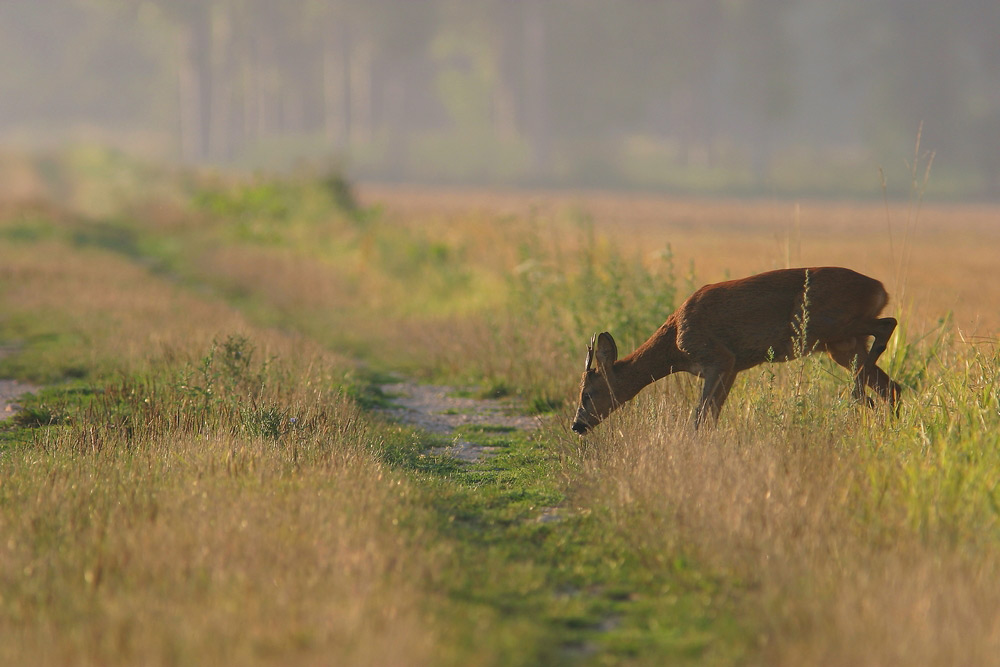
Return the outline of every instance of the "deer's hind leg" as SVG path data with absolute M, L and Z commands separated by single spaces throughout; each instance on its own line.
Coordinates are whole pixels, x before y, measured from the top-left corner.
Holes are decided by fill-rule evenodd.
M 859 402 L 874 408 L 874 401 L 867 396 L 865 388 L 870 385 L 868 381 L 869 373 L 866 372 L 866 367 L 870 362 L 869 352 L 865 344 L 865 338 L 852 338 L 844 340 L 826 344 L 827 351 L 834 361 L 852 373 L 854 385 L 852 391 L 852 397 Z
M 892 380 L 881 368 L 876 365 L 876 361 L 885 349 L 887 340 L 896 326 L 896 321 L 892 318 L 884 318 L 877 321 L 875 341 L 870 352 L 866 347 L 866 337 L 859 337 L 827 344 L 827 350 L 834 361 L 853 373 L 854 385 L 852 396 L 858 401 L 874 408 L 874 402 L 866 393 L 865 388 L 869 387 L 882 399 L 895 409 L 898 407 L 898 402 L 902 389 L 900 385 Z
M 899 400 L 902 391 L 902 387 L 894 381 L 879 367 L 872 362 L 869 366 L 864 369 L 865 382 L 885 401 L 898 412 Z
M 901 386 L 890 378 L 876 363 L 879 358 L 885 350 L 889 339 L 897 326 L 897 319 L 890 317 L 886 317 L 875 320 L 871 329 L 871 334 L 874 338 L 864 371 L 866 385 L 870 387 L 885 401 L 895 409 L 898 409 L 898 401 L 902 390 Z
M 874 366 L 886 348 L 889 339 L 897 326 L 897 319 L 890 317 L 886 317 L 875 320 L 873 324 L 871 334 L 874 338 L 870 351 L 868 354 L 869 363 Z

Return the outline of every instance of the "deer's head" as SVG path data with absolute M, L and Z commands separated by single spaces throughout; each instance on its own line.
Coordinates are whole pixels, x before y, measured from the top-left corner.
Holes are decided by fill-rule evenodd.
M 582 378 L 579 405 L 572 427 L 574 431 L 581 435 L 585 434 L 619 407 L 614 391 L 615 380 L 613 366 L 618 356 L 616 343 L 609 333 L 605 332 L 593 337 L 588 348 L 585 370 Z

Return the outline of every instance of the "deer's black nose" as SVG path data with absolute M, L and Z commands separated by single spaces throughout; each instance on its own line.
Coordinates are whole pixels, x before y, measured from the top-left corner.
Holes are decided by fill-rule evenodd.
M 585 423 L 581 421 L 575 421 L 572 426 L 572 430 L 580 435 L 584 435 L 589 431 L 590 427 Z

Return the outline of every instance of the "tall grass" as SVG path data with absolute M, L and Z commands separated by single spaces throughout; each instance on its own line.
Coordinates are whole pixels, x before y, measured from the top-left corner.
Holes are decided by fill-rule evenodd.
M 697 393 L 696 381 L 683 376 L 665 379 L 582 442 L 565 434 L 570 417 L 567 404 L 550 437 L 563 443 L 572 505 L 596 513 L 608 532 L 627 541 L 651 571 L 673 571 L 698 562 L 742 600 L 746 618 L 757 625 L 762 664 L 907 665 L 1000 664 L 1000 595 L 992 584 L 1000 564 L 1000 445 L 998 438 L 1000 359 L 995 341 L 964 343 L 946 311 L 937 322 L 921 321 L 907 305 L 896 310 L 901 323 L 881 364 L 906 387 L 898 420 L 887 409 L 867 410 L 852 400 L 849 372 L 818 356 L 779 365 L 767 365 L 742 374 L 717 429 L 694 433 L 690 417 Z M 655 330 L 683 294 L 670 255 L 630 260 L 606 241 L 585 231 L 571 250 L 528 236 L 509 278 L 510 299 L 473 348 L 459 358 L 512 386 L 546 396 L 572 396 L 589 333 L 609 328 L 629 350 Z M 808 326 L 808 300 L 796 324 L 803 335 Z M 465 350 L 460 336 L 446 349 Z
M 703 564 L 753 594 L 745 598 L 747 617 L 757 619 L 765 664 L 908 665 L 999 664 L 1000 660 L 1000 594 L 993 583 L 1000 567 L 1000 450 L 997 376 L 1000 364 L 995 348 L 922 349 L 924 363 L 933 357 L 942 365 L 937 378 L 911 387 L 900 420 L 854 406 L 848 398 L 846 376 L 840 391 L 830 379 L 826 362 L 811 359 L 801 368 L 760 369 L 735 389 L 717 430 L 692 431 L 685 398 L 655 392 L 618 416 L 584 445 L 571 445 L 581 476 L 576 503 L 608 508 L 608 528 L 624 536 L 656 568 L 671 569 L 679 556 Z
M 12 421 L 21 430 L 0 429 L 0 545 L 0 633 L 3 664 L 181 664 L 204 663 L 279 664 L 334 661 L 355 664 L 428 664 L 441 653 L 439 629 L 427 619 L 422 582 L 437 576 L 444 550 L 422 549 L 419 558 L 402 559 L 421 530 L 398 528 L 413 523 L 415 488 L 382 461 L 386 432 L 371 423 L 341 389 L 353 364 L 298 335 L 259 327 L 218 299 L 192 292 L 113 252 L 74 245 L 55 230 L 52 237 L 0 245 L 2 333 L 20 352 L 4 360 L 4 371 L 51 385 Z
M 345 410 L 337 406 L 299 406 L 310 419 L 326 421 L 289 441 L 244 433 L 242 418 L 221 419 L 215 428 L 197 433 L 182 427 L 189 416 L 176 404 L 160 419 L 146 422 L 142 432 L 102 425 L 95 413 L 79 428 L 69 428 L 5 456 L 0 522 L 6 552 L 0 568 L 0 627 L 7 638 L 0 651 L 6 664 L 159 664 L 233 662 L 260 664 L 336 660 L 354 664 L 427 664 L 436 638 L 423 620 L 414 578 L 431 560 L 408 564 L 397 557 L 407 542 L 393 527 L 410 513 L 396 481 L 365 451 L 372 444 L 366 431 L 336 427 Z
M 385 443 L 409 434 L 371 421 L 343 391 L 362 356 L 369 364 L 523 395 L 553 416 L 535 442 L 559 455 L 538 475 L 557 480 L 568 499 L 556 515 L 587 517 L 585 538 L 555 520 L 545 528 L 567 541 L 612 539 L 627 546 L 636 581 L 711 580 L 758 638 L 751 660 L 764 664 L 997 664 L 1000 653 L 1000 486 L 1000 354 L 995 337 L 967 337 L 968 307 L 952 318 L 945 295 L 968 285 L 987 255 L 973 252 L 966 264 L 945 261 L 955 237 L 914 234 L 908 239 L 909 298 L 892 301 L 899 326 L 881 363 L 905 388 L 900 416 L 856 406 L 848 372 L 819 356 L 741 373 L 716 429 L 692 429 L 698 381 L 682 374 L 657 383 L 582 441 L 567 429 L 587 340 L 595 331 L 610 330 L 624 353 L 646 338 L 700 281 L 678 273 L 683 246 L 657 233 L 609 238 L 611 223 L 584 215 L 459 213 L 401 216 L 358 205 L 323 180 L 246 183 L 191 178 L 164 205 L 134 197 L 97 221 L 79 211 L 34 204 L 0 214 L 0 334 L 21 352 L 0 362 L 0 372 L 58 386 L 21 418 L 31 437 L 1 441 L 0 545 L 0 633 L 18 638 L 0 645 L 2 662 L 183 663 L 195 661 L 405 664 L 491 660 L 455 630 L 523 627 L 502 602 L 486 612 L 488 594 L 473 590 L 446 600 L 439 583 L 466 566 L 426 514 L 441 503 L 426 459 L 408 473 L 392 465 Z M 772 243 L 771 205 L 718 207 L 696 202 L 674 214 L 728 233 L 685 238 L 704 252 L 705 275 L 775 267 L 744 243 Z M 849 212 L 834 206 L 811 228 L 808 206 L 802 214 L 802 263 L 851 265 L 885 280 L 869 235 L 871 216 L 843 223 Z M 974 306 L 984 313 L 1000 300 L 981 276 Z M 627 590 L 619 605 L 677 594 L 666 590 Z M 532 576 L 509 585 L 545 587 L 546 573 L 526 566 Z M 497 555 L 468 545 L 458 550 L 481 565 Z M 826 232 L 821 262 L 809 232 Z M 456 494 L 484 504 L 474 483 Z M 639 204 L 618 217 L 655 215 Z M 978 229 L 989 235 L 988 211 L 979 211 Z M 504 479 L 504 492 L 518 497 L 517 481 Z M 937 212 L 937 229 L 958 218 Z M 461 514 L 472 531 L 480 515 Z M 715 592 L 697 604 L 711 610 Z

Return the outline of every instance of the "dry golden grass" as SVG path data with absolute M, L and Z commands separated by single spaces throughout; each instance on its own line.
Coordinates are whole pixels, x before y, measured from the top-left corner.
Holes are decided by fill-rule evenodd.
M 255 326 L 230 306 L 152 275 L 144 268 L 110 253 L 45 242 L 0 246 L 3 313 L 23 323 L 25 337 L 61 337 L 50 358 L 21 355 L 48 380 L 75 365 L 122 379 L 103 386 L 64 426 L 40 432 L 38 441 L 3 451 L 0 510 L 0 664 L 428 664 L 439 654 L 439 635 L 425 615 L 422 581 L 436 573 L 441 552 L 432 548 L 402 559 L 418 531 L 398 529 L 411 513 L 412 486 L 378 460 L 379 433 L 371 429 L 354 404 L 334 391 L 348 363 L 301 336 Z M 197 370 L 213 342 L 231 334 L 245 335 L 256 345 L 254 367 L 272 356 L 261 387 L 244 378 L 237 389 L 227 389 L 221 376 L 210 397 L 186 387 L 183 380 L 206 383 Z M 288 433 L 279 438 L 254 433 L 263 427 Z M 201 405 L 209 401 L 221 401 L 209 411 Z
M 883 364 L 908 384 L 899 422 L 851 406 L 847 374 L 817 359 L 746 372 L 725 409 L 719 429 L 694 433 L 689 420 L 698 385 L 688 377 L 669 377 L 581 443 L 560 434 L 569 447 L 574 504 L 609 511 L 608 526 L 629 541 L 651 569 L 670 570 L 682 556 L 731 583 L 749 621 L 759 627 L 759 662 L 770 665 L 1000 665 L 1000 524 L 995 481 L 1000 471 L 997 436 L 998 362 L 995 333 L 1000 329 L 1000 283 L 991 278 L 1000 266 L 1000 209 L 991 206 L 925 205 L 918 212 L 907 205 L 762 202 L 720 202 L 578 193 L 540 194 L 416 191 L 394 188 L 362 188 L 363 199 L 380 201 L 399 225 L 422 226 L 434 235 L 496 222 L 477 251 L 483 265 L 514 267 L 509 248 L 496 240 L 497 227 L 509 233 L 534 220 L 536 238 L 564 249 L 571 272 L 574 251 L 590 243 L 577 221 L 581 213 L 591 218 L 599 249 L 606 236 L 624 252 L 643 255 L 671 243 L 680 288 L 790 265 L 846 265 L 883 280 L 893 299 L 888 311 L 902 321 Z M 531 329 L 532 314 L 524 313 L 496 338 L 514 342 L 508 354 L 484 332 L 463 332 L 447 347 L 461 358 L 473 359 L 473 349 L 489 349 L 491 371 L 529 384 L 544 376 L 565 375 L 564 393 L 576 382 L 577 368 L 548 328 L 554 322 L 540 311 Z M 938 324 L 951 311 L 955 327 Z M 577 343 L 582 362 L 585 338 Z M 696 279 L 685 276 L 692 262 Z
M 1000 665 L 1000 592 L 994 583 L 1000 574 L 999 519 L 989 499 L 996 482 L 974 483 L 981 466 L 996 472 L 997 454 L 991 451 L 970 466 L 964 452 L 996 447 L 996 437 L 971 435 L 949 455 L 906 450 L 913 416 L 897 427 L 882 416 L 847 407 L 846 396 L 830 396 L 815 367 L 808 372 L 816 386 L 804 392 L 805 403 L 795 404 L 794 371 L 779 372 L 772 395 L 762 396 L 760 385 L 747 382 L 727 405 L 719 429 L 694 433 L 688 416 L 692 393 L 662 388 L 612 420 L 579 449 L 578 504 L 609 508 L 609 521 L 654 568 L 671 569 L 679 555 L 705 567 L 723 581 L 736 582 L 746 617 L 759 627 L 762 665 Z M 954 487 L 956 476 L 968 478 L 963 488 Z M 773 401 L 781 407 L 762 408 L 763 401 Z
M 5 552 L 0 572 L 4 592 L 0 607 L 0 630 L 7 639 L 0 648 L 3 664 L 330 664 L 429 664 L 436 637 L 423 619 L 413 579 L 427 563 L 409 563 L 400 558 L 407 541 L 392 526 L 408 512 L 395 483 L 362 456 L 344 462 L 335 454 L 297 467 L 270 443 L 222 435 L 195 438 L 169 434 L 142 444 L 139 452 L 86 455 L 63 449 L 69 443 L 55 442 L 43 452 L 7 456 L 1 524 Z M 125 446 L 108 441 L 107 450 Z
M 248 332 L 250 325 L 240 313 L 217 302 L 193 297 L 178 286 L 151 277 L 146 269 L 105 252 L 76 249 L 52 241 L 29 249 L 11 244 L 0 247 L 0 273 L 5 285 L 3 303 L 8 316 L 23 313 L 49 313 L 51 318 L 45 333 L 76 338 L 76 353 L 93 359 L 96 354 L 131 368 L 154 363 L 159 356 L 205 350 L 213 338 L 223 334 Z M 291 347 L 286 341 L 284 352 Z
M 541 229 L 540 238 L 571 252 L 583 241 L 581 230 L 572 223 L 582 215 L 592 220 L 596 234 L 607 237 L 625 253 L 649 254 L 670 244 L 681 275 L 693 264 L 697 285 L 789 266 L 844 265 L 882 280 L 890 293 L 893 312 L 903 312 L 922 332 L 952 311 L 958 328 L 969 337 L 993 336 L 1000 328 L 1000 281 L 993 279 L 1000 267 L 1000 208 L 988 205 L 890 203 L 861 203 L 711 200 L 648 195 L 419 189 L 381 186 L 359 187 L 361 201 L 380 204 L 398 223 L 423 227 L 434 234 L 456 233 L 473 225 L 485 228 L 481 259 L 511 267 L 511 241 L 524 231 L 526 221 Z M 506 243 L 494 242 L 505 235 Z
M 508 590 L 496 585 L 497 606 L 467 590 L 443 600 L 441 577 L 467 575 L 452 547 L 478 560 L 498 557 L 449 540 L 415 515 L 416 477 L 382 463 L 375 453 L 384 435 L 332 389 L 353 362 L 327 350 L 347 336 L 388 366 L 507 385 L 506 389 L 572 401 L 587 338 L 566 333 L 612 321 L 649 334 L 668 312 L 654 313 L 661 285 L 678 288 L 677 301 L 702 283 L 793 264 L 844 264 L 884 280 L 902 324 L 884 358 L 886 368 L 907 386 L 900 420 L 852 406 L 845 372 L 815 358 L 743 374 L 717 428 L 694 433 L 689 418 L 698 388 L 690 377 L 668 377 L 582 442 L 568 433 L 569 409 L 537 438 L 567 455 L 544 470 L 572 496 L 560 512 L 588 517 L 583 552 L 611 534 L 631 547 L 642 575 L 626 581 L 670 581 L 674 569 L 714 579 L 758 638 L 748 659 L 767 665 L 987 665 L 1000 663 L 1000 515 L 996 482 L 1000 475 L 1000 362 L 993 338 L 972 346 L 965 341 L 994 334 L 1000 324 L 1000 286 L 994 283 L 997 208 L 925 205 L 916 216 L 904 206 L 763 202 L 725 202 L 573 193 L 532 195 L 361 188 L 362 201 L 383 205 L 387 217 L 364 221 L 251 220 L 245 236 L 230 218 L 190 223 L 183 210 L 150 222 L 147 241 L 174 235 L 187 254 L 176 283 L 117 255 L 68 242 L 73 234 L 0 244 L 0 304 L 25 340 L 60 336 L 51 359 L 29 344 L 23 373 L 49 379 L 78 366 L 105 382 L 87 414 L 26 447 L 3 451 L 4 479 L 0 491 L 0 634 L 0 662 L 104 664 L 274 663 L 428 664 L 497 659 L 454 629 L 498 630 L 496 642 L 511 642 L 536 619 L 511 617 L 508 595 L 520 586 L 544 597 L 549 572 L 527 566 L 534 544 L 518 544 Z M 275 356 L 263 387 L 243 379 L 209 411 L 191 386 L 205 352 L 231 332 L 250 337 L 260 359 Z M 672 246 L 675 281 L 634 271 L 668 243 Z M 722 620 L 708 634 L 732 639 L 734 646 L 703 655 L 738 655 L 745 639 Z M 470 516 L 479 517 L 490 489 L 467 488 Z M 678 591 L 630 590 L 618 602 L 671 595 Z M 80 222 L 40 209 L 37 215 L 69 226 Z M 960 333 L 936 323 L 951 310 Z M 515 646 L 492 644 L 496 655 L 520 655 Z M 573 281 L 591 270 L 599 287 Z M 552 522 L 551 534 L 584 524 Z

